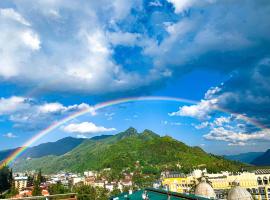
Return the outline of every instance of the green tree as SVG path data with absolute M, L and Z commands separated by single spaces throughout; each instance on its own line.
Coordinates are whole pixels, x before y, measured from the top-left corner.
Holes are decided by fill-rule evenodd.
M 0 168 L 0 193 L 2 193 L 7 190 L 11 188 L 12 184 L 12 170 L 10 170 L 8 166 L 2 166 L 4 167 Z
M 71 191 L 65 187 L 60 183 L 56 183 L 58 184 L 53 184 L 49 186 L 48 190 L 51 195 L 58 194 L 63 194 L 68 193 Z
M 34 186 L 32 194 L 34 196 L 40 196 L 41 195 L 41 191 L 40 184 L 36 179 L 34 182 Z
M 34 177 L 32 176 L 28 176 L 27 183 L 27 187 L 33 186 L 34 182 Z
M 17 188 L 15 187 L 15 183 L 16 182 L 12 181 L 12 186 L 9 191 L 5 196 L 5 198 L 9 198 L 13 197 L 18 194 L 19 194 L 19 192 Z
M 97 187 L 96 189 L 98 196 L 97 195 L 97 200 L 108 200 L 109 196 L 109 191 L 106 189 L 102 187 Z
M 116 196 L 120 194 L 121 192 L 120 188 L 119 190 L 115 185 L 114 187 L 110 194 L 112 196 Z
M 78 200 L 97 200 L 97 193 L 94 187 L 90 186 L 83 185 L 79 186 L 78 186 L 74 188 L 74 193 L 75 191 L 78 195 L 77 196 Z
M 45 182 L 46 181 L 44 176 L 42 176 L 42 172 L 40 168 L 39 171 L 40 172 L 38 172 L 36 180 L 37 180 L 39 184 Z

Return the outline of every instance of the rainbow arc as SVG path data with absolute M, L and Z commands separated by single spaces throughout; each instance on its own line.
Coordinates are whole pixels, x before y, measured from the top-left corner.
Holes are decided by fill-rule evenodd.
M 63 119 L 53 123 L 51 125 L 44 129 L 39 132 L 31 138 L 19 148 L 8 156 L 5 160 L 1 162 L 0 167 L 0 168 L 6 165 L 9 165 L 17 159 L 21 155 L 32 145 L 40 139 L 48 134 L 54 130 L 60 127 L 68 122 L 72 120 L 88 113 L 90 113 L 94 110 L 97 111 L 104 108 L 108 107 L 125 103 L 141 101 L 169 101 L 183 103 L 192 104 L 196 104 L 200 103 L 197 101 L 186 99 L 173 97 L 159 96 L 142 96 L 140 97 L 136 97 L 122 98 L 110 101 L 99 103 L 91 107 L 88 107 L 70 115 L 64 118 Z M 267 128 L 255 121 L 243 115 L 236 113 L 231 112 L 227 110 L 216 107 L 215 106 L 214 110 L 216 110 L 227 113 L 236 115 L 247 122 L 248 122 L 259 128 L 263 129 Z

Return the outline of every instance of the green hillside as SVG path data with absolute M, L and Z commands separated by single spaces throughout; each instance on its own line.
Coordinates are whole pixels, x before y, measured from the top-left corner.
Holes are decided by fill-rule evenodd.
M 198 147 L 190 147 L 168 136 L 161 137 L 149 130 L 146 130 L 139 134 L 134 128 L 130 128 L 124 132 L 99 140 L 87 140 L 71 151 L 61 156 L 49 156 L 28 160 L 21 161 L 14 166 L 14 170 L 18 171 L 40 169 L 47 173 L 57 172 L 63 170 L 67 171 L 80 172 L 87 170 L 99 170 L 105 168 L 111 168 L 116 171 L 120 171 L 124 169 L 133 170 L 138 166 L 146 170 L 159 172 L 165 169 L 176 170 L 180 165 L 182 170 L 187 171 L 198 166 L 205 167 L 210 171 L 230 170 L 231 171 L 239 170 L 242 164 L 238 162 L 226 160 L 224 158 L 217 156 L 208 154 Z

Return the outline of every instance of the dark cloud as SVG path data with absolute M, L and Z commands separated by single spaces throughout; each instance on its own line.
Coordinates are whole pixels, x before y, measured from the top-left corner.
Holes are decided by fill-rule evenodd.
M 221 89 L 215 92 L 208 97 L 210 99 L 214 98 L 218 100 L 218 106 L 229 110 L 233 112 L 243 114 L 259 122 L 265 126 L 270 128 L 270 119 L 269 115 L 270 109 L 270 58 L 265 58 L 260 61 L 255 67 L 247 69 L 243 68 L 234 73 L 234 75 L 226 82 L 221 86 Z

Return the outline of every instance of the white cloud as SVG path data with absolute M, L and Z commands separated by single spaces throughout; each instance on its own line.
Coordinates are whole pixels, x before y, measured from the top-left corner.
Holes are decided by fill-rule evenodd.
M 109 32 L 108 31 L 107 36 L 111 44 L 116 45 L 118 45 L 133 46 L 137 44 L 139 37 L 140 39 L 140 34 L 134 33 L 124 32 L 118 31 L 120 32 Z
M 0 98 L 0 115 L 6 115 L 11 114 L 15 112 L 24 110 L 29 108 L 30 106 L 27 99 L 23 97 L 15 96 L 11 96 L 13 97 L 5 98 Z
M 36 69 L 40 66 L 33 66 L 33 63 L 28 63 L 32 61 L 32 57 L 35 51 L 39 50 L 41 41 L 40 42 L 39 36 L 36 31 L 32 29 L 29 22 L 26 21 L 19 13 L 12 9 L 1 9 L 0 12 L 0 66 L 0 78 L 11 79 L 9 78 L 20 76 L 26 72 L 31 71 L 31 75 L 35 74 L 34 73 L 33 69 Z
M 175 12 L 178 13 L 180 13 L 185 10 L 189 8 L 197 2 L 197 0 L 169 0 L 167 1 L 173 4 L 175 8 Z
M 114 131 L 117 129 L 113 128 L 106 128 L 102 126 L 98 126 L 91 122 L 84 122 L 80 123 L 76 123 L 70 124 L 64 127 L 63 128 L 64 131 L 70 133 L 76 133 L 82 135 L 95 133 L 106 132 Z
M 0 79 L 3 78 L 9 81 L 13 81 L 23 84 L 33 84 L 37 83 L 41 85 L 41 90 L 72 91 L 87 93 L 102 93 L 129 89 L 130 87 L 135 88 L 145 85 L 154 80 L 152 78 L 143 78 L 138 73 L 125 70 L 113 60 L 113 45 L 123 44 L 134 45 L 140 34 L 125 32 L 118 30 L 109 31 L 100 20 L 106 16 L 106 21 L 115 21 L 120 20 L 128 15 L 132 6 L 140 5 L 135 1 L 118 0 L 113 2 L 106 0 L 102 0 L 102 2 L 73 2 L 65 3 L 61 1 L 57 2 L 50 2 L 40 1 L 35 5 L 29 1 L 28 7 L 19 2 L 14 2 L 19 11 L 30 18 L 34 16 L 45 18 L 48 20 L 48 24 L 42 23 L 47 20 L 38 21 L 40 24 L 34 24 L 38 22 L 32 19 L 30 27 L 30 22 L 26 21 L 19 12 L 12 9 L 1 9 L 0 22 L 0 60 Z M 75 23 L 65 17 L 72 14 L 78 14 L 75 8 L 79 8 L 84 17 L 77 17 Z M 48 34 L 43 34 L 39 28 L 45 26 L 53 26 L 57 25 L 58 28 L 47 28 Z M 65 31 L 65 42 L 53 37 L 59 34 L 61 31 Z M 61 16 L 61 12 L 66 13 L 64 18 Z M 21 25 L 14 24 L 13 20 Z M 46 46 L 46 50 L 41 47 Z M 32 8 L 31 12 L 27 11 Z M 61 27 L 57 23 L 61 23 Z
M 5 134 L 2 136 L 9 138 L 16 138 L 18 136 L 10 132 Z
M 0 116 L 8 116 L 8 120 L 14 123 L 14 127 L 20 128 L 33 129 L 39 129 L 47 125 L 74 113 L 80 111 L 84 110 L 88 110 L 92 116 L 96 115 L 96 111 L 94 107 L 89 105 L 85 103 L 77 104 L 66 106 L 58 102 L 54 102 L 50 103 L 46 102 L 38 102 L 34 99 L 23 97 L 14 96 L 7 98 L 0 98 Z
M 38 35 L 32 31 L 28 30 L 21 33 L 21 35 L 22 39 L 25 44 L 26 45 L 30 47 L 31 49 L 36 50 L 40 49 L 40 43 L 41 43 Z
M 169 116 L 184 116 L 196 118 L 201 120 L 205 120 L 210 118 L 210 115 L 208 115 L 216 109 L 216 107 L 217 99 L 213 99 L 209 100 L 201 100 L 198 104 L 189 106 L 185 106 L 179 107 L 179 110 L 175 112 L 169 113 Z
M 270 140 L 270 133 L 269 129 L 266 129 L 258 131 L 251 133 L 246 133 L 239 131 L 230 130 L 223 127 L 214 127 L 209 133 L 204 135 L 204 138 L 210 140 L 223 141 L 228 142 L 228 145 L 233 146 L 240 145 L 242 146 L 246 144 L 250 141 L 259 140 Z
M 58 112 L 66 109 L 62 104 L 58 103 L 46 103 L 44 104 L 39 106 L 38 108 L 41 112 L 45 113 Z
M 193 124 L 193 126 L 197 129 L 203 129 L 209 126 L 210 123 L 206 121 L 207 122 L 203 122 L 200 124 Z
M 8 19 L 14 20 L 22 24 L 27 26 L 31 26 L 31 25 L 26 19 L 13 9 L 11 8 L 7 8 L 5 9 L 0 9 L 0 16 L 1 16 Z
M 195 6 L 200 6 L 211 3 L 213 3 L 217 0 L 202 0 L 204 1 L 198 0 L 167 0 L 168 2 L 172 3 L 175 9 L 175 13 L 180 13 L 194 6 L 197 7 Z
M 159 0 L 155 0 L 150 2 L 149 1 L 149 6 L 161 7 L 162 5 L 160 1 Z

